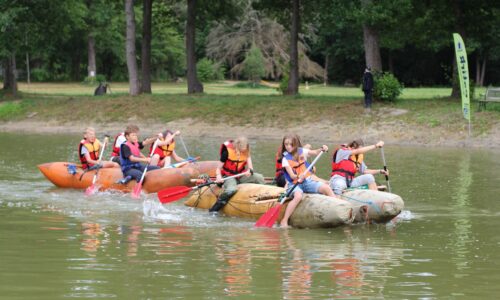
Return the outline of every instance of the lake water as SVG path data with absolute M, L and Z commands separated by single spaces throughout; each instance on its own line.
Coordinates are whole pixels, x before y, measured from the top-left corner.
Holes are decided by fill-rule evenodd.
M 207 211 L 184 207 L 181 201 L 160 207 L 154 195 L 145 196 L 139 201 L 118 193 L 103 192 L 91 197 L 85 197 L 83 191 L 55 188 L 36 168 L 37 164 L 53 161 L 75 161 L 79 137 L 72 135 L 24 135 L 0 133 L 2 144 L 0 151 L 0 299 L 55 299 L 70 298 L 163 299 L 184 298 L 191 299 L 250 298 L 277 299 L 329 299 L 333 298 L 368 299 L 491 299 L 500 293 L 500 203 L 500 151 L 457 149 L 442 149 L 386 146 L 385 154 L 391 173 L 391 189 L 404 199 L 406 207 L 401 217 L 387 225 L 359 225 L 330 229 L 299 230 L 255 229 L 252 221 L 234 218 L 209 216 Z M 273 157 L 279 141 L 258 141 L 252 145 L 255 170 L 271 177 L 274 168 Z M 204 160 L 216 160 L 220 141 L 203 138 L 185 137 L 191 155 L 201 155 Z M 372 151 L 365 157 L 370 167 L 381 168 L 380 151 Z M 319 162 L 319 175 L 327 177 L 330 160 L 325 155 Z M 178 153 L 186 156 L 179 144 Z

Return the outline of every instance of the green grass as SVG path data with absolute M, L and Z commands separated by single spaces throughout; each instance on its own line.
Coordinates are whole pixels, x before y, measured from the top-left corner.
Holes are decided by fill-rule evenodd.
M 11 102 L 6 102 L 0 103 L 0 120 L 7 120 L 14 119 L 22 115 L 25 110 L 25 106 L 22 102 L 18 101 L 13 101 Z
M 264 126 L 281 128 L 285 126 L 326 121 L 332 121 L 343 124 L 358 124 L 362 119 L 368 127 L 371 122 L 403 122 L 407 124 L 417 126 L 423 130 L 438 128 L 459 128 L 466 123 L 461 115 L 461 105 L 459 100 L 449 98 L 450 88 L 406 88 L 399 100 L 393 103 L 374 103 L 375 113 L 367 116 L 363 115 L 363 92 L 357 87 L 324 86 L 319 84 L 300 87 L 300 95 L 295 97 L 283 97 L 272 87 L 253 88 L 244 83 L 225 81 L 215 83 L 205 84 L 205 93 L 200 95 L 186 95 L 186 83 L 153 83 L 153 95 L 128 96 L 128 83 L 115 83 L 111 85 L 112 94 L 99 97 L 92 96 L 95 86 L 83 85 L 79 83 L 35 83 L 28 85 L 20 82 L 21 100 L 5 102 L 0 106 L 0 120 L 18 120 L 37 113 L 31 120 L 36 121 L 56 120 L 62 122 L 86 121 L 109 122 L 128 122 L 132 120 L 158 122 L 166 122 L 189 118 L 195 121 L 202 121 L 214 124 L 223 123 L 238 126 Z M 487 132 L 500 121 L 500 112 L 497 105 L 488 104 L 487 111 L 477 112 L 477 103 L 473 102 L 471 106 L 473 110 L 473 127 L 478 135 Z M 390 114 L 394 110 L 403 110 L 407 112 L 399 115 Z M 476 89 L 476 93 L 480 93 L 482 89 Z

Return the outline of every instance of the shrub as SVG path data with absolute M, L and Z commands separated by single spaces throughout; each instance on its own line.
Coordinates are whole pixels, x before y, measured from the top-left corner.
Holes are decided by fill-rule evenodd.
M 276 89 L 284 95 L 288 87 L 289 77 L 288 73 L 284 73 L 286 74 L 283 74 L 282 79 L 280 81 L 279 87 Z
M 245 88 L 262 89 L 266 89 L 270 88 L 266 86 L 259 83 L 251 82 L 240 82 L 236 84 L 235 83 L 234 87 L 239 88 Z
M 35 68 L 31 70 L 31 74 L 30 74 L 32 82 L 33 81 L 38 82 L 47 81 L 50 79 L 50 75 L 49 73 L 46 69 L 40 68 Z
M 208 82 L 216 80 L 222 80 L 224 77 L 222 68 L 220 66 L 209 59 L 205 58 L 204 58 L 197 62 L 197 75 L 198 79 L 202 82 Z
M 374 89 L 373 93 L 374 99 L 378 100 L 387 101 L 395 101 L 402 92 L 403 86 L 393 74 L 388 72 L 382 72 L 380 73 L 375 73 L 374 78 Z
M 255 84 L 259 82 L 261 78 L 265 75 L 264 61 L 263 56 L 261 50 L 257 46 L 253 45 L 251 49 L 248 52 L 243 63 L 244 67 L 243 69 L 243 73 L 247 78 L 255 83 Z

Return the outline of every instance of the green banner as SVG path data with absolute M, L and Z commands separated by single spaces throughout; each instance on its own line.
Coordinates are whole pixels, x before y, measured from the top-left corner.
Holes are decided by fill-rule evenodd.
M 453 33 L 457 66 L 459 76 L 461 92 L 462 104 L 462 110 L 464 118 L 470 121 L 470 108 L 469 79 L 469 75 L 466 50 L 461 36 L 457 33 Z

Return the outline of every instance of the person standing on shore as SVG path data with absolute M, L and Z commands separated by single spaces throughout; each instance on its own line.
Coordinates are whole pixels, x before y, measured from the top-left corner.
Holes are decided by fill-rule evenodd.
M 367 111 L 371 111 L 372 101 L 372 96 L 374 84 L 373 75 L 372 75 L 370 67 L 366 67 L 364 72 L 362 84 L 362 89 L 364 93 L 364 106 Z

